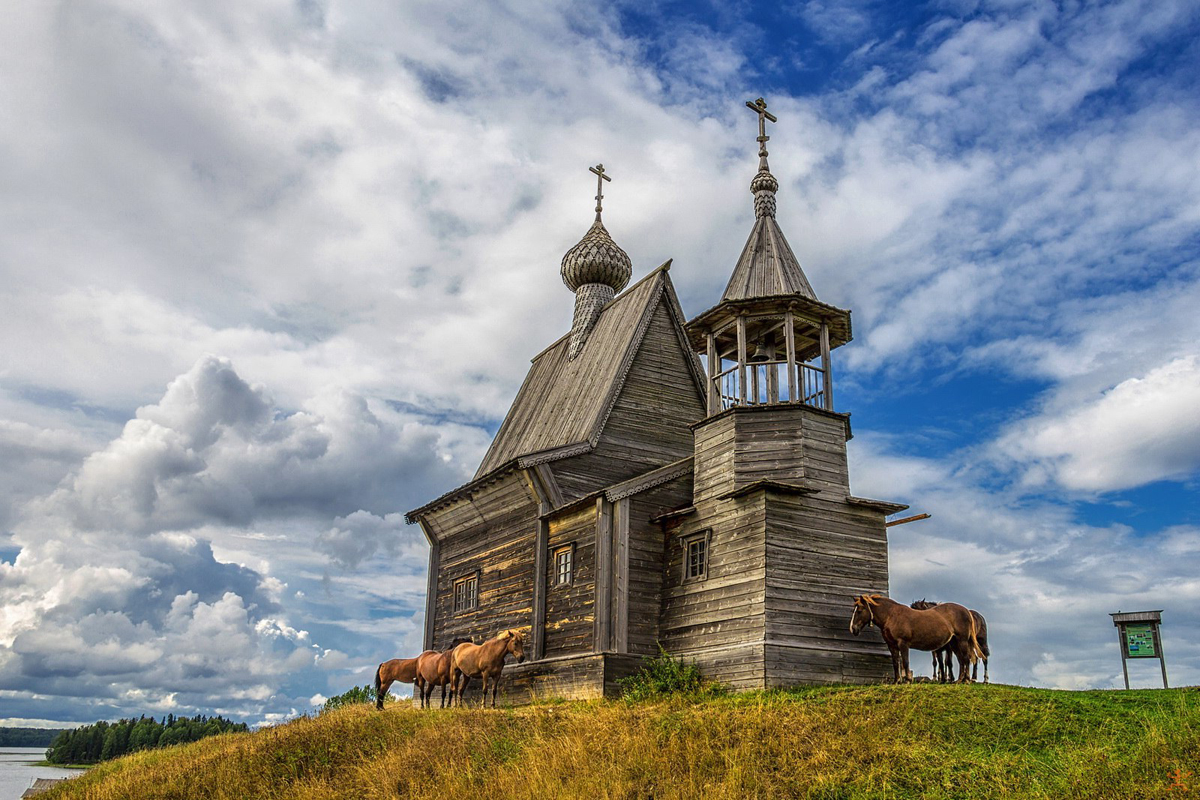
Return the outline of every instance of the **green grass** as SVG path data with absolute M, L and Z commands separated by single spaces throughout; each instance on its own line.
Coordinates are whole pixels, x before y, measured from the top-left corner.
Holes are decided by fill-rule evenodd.
M 809 798 L 825 800 L 864 798 L 1200 798 L 1200 691 L 1066 692 L 998 686 L 917 685 L 813 688 L 634 702 L 561 702 L 492 711 L 351 707 L 250 734 L 227 735 L 105 763 L 44 796 L 54 798 L 469 798 Z

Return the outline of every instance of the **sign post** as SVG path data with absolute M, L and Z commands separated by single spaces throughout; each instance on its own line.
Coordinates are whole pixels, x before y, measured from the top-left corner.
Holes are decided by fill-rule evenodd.
M 1125 689 L 1130 689 L 1127 664 L 1128 659 L 1147 658 L 1157 658 L 1160 662 L 1164 689 L 1168 687 L 1167 674 L 1159 630 L 1162 610 L 1139 612 L 1121 612 L 1110 614 L 1118 631 L 1118 635 L 1121 652 Z

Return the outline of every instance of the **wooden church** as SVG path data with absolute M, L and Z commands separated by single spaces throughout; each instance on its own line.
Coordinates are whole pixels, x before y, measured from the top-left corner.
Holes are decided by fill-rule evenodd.
M 775 121 L 762 100 L 746 104 L 759 114 L 759 169 L 750 184 L 756 220 L 719 303 L 687 321 L 671 282 L 668 262 L 627 288 L 633 265 L 600 221 L 604 167 L 594 168 L 599 188 L 594 224 L 561 261 L 561 278 L 575 296 L 572 329 L 533 358 L 530 370 L 473 480 L 406 515 L 421 526 L 431 546 L 424 647 L 443 650 L 459 635 L 483 639 L 509 628 L 527 628 L 526 663 L 507 665 L 502 690 L 512 702 L 545 695 L 581 697 L 615 693 L 618 681 L 661 647 L 698 664 L 706 676 L 738 688 L 884 680 L 891 676 L 890 656 L 879 637 L 853 637 L 847 628 L 854 594 L 888 591 L 888 551 L 884 518 L 907 507 L 851 495 L 845 445 L 851 434 L 849 414 L 835 410 L 831 351 L 851 340 L 850 312 L 819 301 L 776 221 L 777 182 L 767 163 L 765 121 Z

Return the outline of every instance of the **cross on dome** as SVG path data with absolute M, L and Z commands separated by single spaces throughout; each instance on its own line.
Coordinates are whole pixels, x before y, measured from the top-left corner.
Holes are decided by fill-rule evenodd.
M 603 181 L 607 181 L 611 182 L 612 178 L 605 174 L 605 169 L 603 164 L 599 164 L 594 167 L 590 167 L 589 171 L 597 175 L 597 183 L 598 185 L 596 198 L 597 204 L 595 210 L 598 221 L 602 210 L 603 186 Z
M 759 117 L 759 135 L 756 140 L 760 143 L 759 155 L 763 158 L 767 157 L 766 143 L 770 137 L 766 135 L 765 123 L 768 120 L 774 123 L 778 121 L 776 117 L 767 111 L 767 105 L 764 98 L 760 97 L 754 101 L 747 101 L 746 106 L 757 113 Z

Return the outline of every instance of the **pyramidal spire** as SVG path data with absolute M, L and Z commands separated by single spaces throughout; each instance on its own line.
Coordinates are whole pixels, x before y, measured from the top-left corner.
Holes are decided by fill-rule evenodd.
M 581 240 L 563 256 L 560 272 L 564 283 L 576 296 L 568 358 L 573 360 L 581 351 L 604 306 L 614 298 L 627 284 L 632 274 L 631 259 L 613 240 L 602 223 L 601 215 L 604 181 L 611 181 L 602 163 L 588 169 L 597 176 L 596 216 L 593 224 Z
M 756 221 L 721 300 L 741 300 L 751 298 L 798 294 L 816 300 L 815 294 L 776 221 L 776 194 L 779 188 L 779 182 L 770 171 L 768 160 L 766 122 L 777 123 L 777 118 L 768 111 L 766 101 L 761 97 L 754 101 L 747 101 L 746 106 L 758 114 L 759 170 L 750 183 L 750 189 L 753 195 Z

